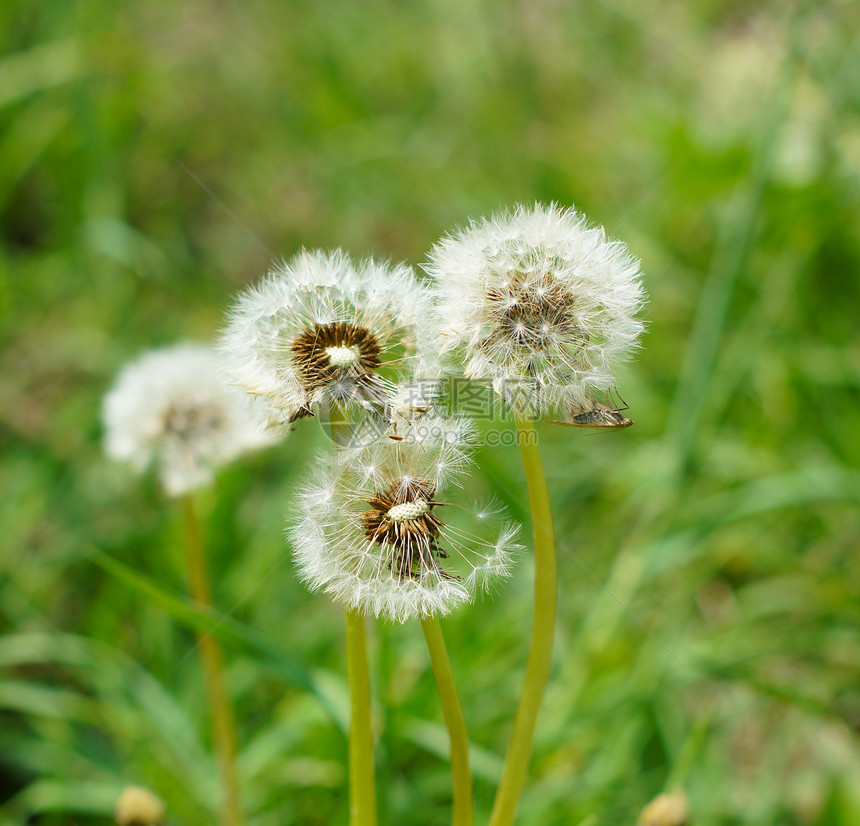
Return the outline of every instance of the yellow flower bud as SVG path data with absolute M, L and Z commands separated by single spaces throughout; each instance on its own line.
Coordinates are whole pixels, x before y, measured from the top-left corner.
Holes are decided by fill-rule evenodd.
M 165 804 L 150 791 L 145 788 L 137 786 L 129 786 L 123 790 L 116 804 L 115 815 L 116 822 L 122 826 L 155 826 L 163 820 L 165 813 Z
M 681 790 L 677 790 L 670 793 L 664 793 L 659 795 L 644 808 L 637 822 L 637 826 L 688 826 L 688 804 L 686 794 Z

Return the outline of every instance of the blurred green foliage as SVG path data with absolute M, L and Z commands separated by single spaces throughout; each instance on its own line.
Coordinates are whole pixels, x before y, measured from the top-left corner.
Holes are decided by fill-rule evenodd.
M 213 624 L 186 601 L 177 514 L 149 477 L 141 481 L 102 458 L 99 401 L 121 365 L 146 347 L 214 336 L 232 292 L 302 246 L 336 247 L 420 264 L 436 237 L 468 219 L 518 201 L 573 202 L 642 258 L 650 300 L 644 350 L 618 380 L 637 427 L 608 435 L 541 426 L 562 550 L 557 656 L 520 821 L 531 825 L 632 823 L 650 797 L 677 784 L 689 792 L 693 824 L 845 824 L 860 823 L 860 491 L 858 419 L 860 278 L 860 13 L 848 2 L 788 4 L 439 0 L 306 3 L 269 0 L 154 2 L 7 0 L 0 9 L 0 335 L 0 526 L 0 824 L 107 824 L 119 789 L 134 781 L 166 799 L 170 824 L 212 823 L 216 781 L 192 629 Z M 282 532 L 291 491 L 324 438 L 311 422 L 301 435 L 226 471 L 204 501 L 216 602 L 232 618 L 219 628 L 238 709 L 244 801 L 252 826 L 346 822 L 343 670 L 341 614 L 294 579 Z M 449 818 L 447 740 L 419 630 L 379 623 L 371 639 L 379 732 L 378 770 L 383 824 L 441 824 Z M 474 744 L 479 818 L 488 814 L 518 692 L 530 613 L 528 554 L 499 595 L 444 622 Z M 473 493 L 495 495 L 526 520 L 516 448 L 482 449 Z

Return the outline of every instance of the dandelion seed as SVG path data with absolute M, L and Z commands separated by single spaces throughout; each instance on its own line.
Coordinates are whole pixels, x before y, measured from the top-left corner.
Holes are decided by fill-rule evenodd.
M 152 463 L 155 467 L 168 495 L 177 496 L 211 482 L 215 470 L 247 450 L 263 447 L 273 441 L 274 435 L 255 420 L 248 397 L 224 383 L 216 353 L 206 346 L 186 343 L 148 352 L 122 370 L 114 386 L 104 399 L 103 412 L 106 451 L 112 458 L 128 461 L 140 472 Z
M 495 581 L 509 575 L 512 554 L 519 548 L 516 541 L 518 529 L 502 518 L 488 519 L 490 512 L 457 506 L 441 493 L 446 486 L 455 485 L 468 462 L 467 447 L 461 437 L 469 429 L 458 421 L 446 427 L 442 419 L 420 438 L 342 451 L 322 465 L 300 495 L 300 515 L 289 531 L 300 573 L 311 588 L 323 590 L 348 608 L 400 621 L 447 613 L 491 587 Z
M 395 389 L 387 405 L 384 421 L 393 427 L 388 437 L 398 442 L 406 438 L 405 433 L 428 414 L 436 405 L 440 397 L 440 379 L 428 376 L 414 378 L 409 381 L 400 383 Z
M 389 372 L 415 369 L 430 353 L 426 324 L 430 301 L 409 267 L 401 265 L 392 268 L 369 259 L 356 267 L 344 252 L 303 252 L 271 273 L 258 285 L 244 292 L 234 304 L 221 344 L 231 380 L 269 405 L 271 423 L 285 425 L 314 414 L 318 405 L 356 406 L 382 415 L 397 391 Z
M 608 393 L 616 385 L 612 370 L 633 351 L 644 326 L 635 316 L 644 300 L 639 266 L 622 243 L 607 241 L 602 228 L 588 226 L 584 217 L 575 211 L 537 204 L 480 221 L 435 245 L 425 269 L 434 280 L 437 325 L 444 350 L 459 352 L 468 379 L 489 381 L 518 413 L 541 416 L 556 408 L 577 411 L 593 409 L 592 393 Z

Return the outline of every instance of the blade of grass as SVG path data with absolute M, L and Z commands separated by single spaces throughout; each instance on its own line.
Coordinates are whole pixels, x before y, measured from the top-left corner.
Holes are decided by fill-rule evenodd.
M 259 659 L 260 664 L 269 668 L 290 683 L 311 693 L 341 730 L 345 732 L 347 727 L 339 705 L 321 685 L 319 676 L 295 658 L 274 646 L 261 634 L 233 618 L 218 617 L 217 612 L 196 607 L 182 599 L 166 591 L 154 581 L 94 546 L 90 546 L 88 551 L 91 561 L 145 597 L 149 602 L 165 611 L 173 618 L 193 631 L 216 634 L 223 640 L 238 643 Z
M 796 14 L 789 26 L 789 46 L 780 72 L 766 100 L 748 172 L 738 184 L 731 198 L 715 247 L 707 280 L 700 294 L 692 329 L 685 353 L 664 436 L 664 444 L 671 461 L 667 482 L 669 495 L 674 496 L 688 468 L 715 367 L 719 359 L 719 348 L 736 285 L 748 258 L 756 231 L 757 220 L 779 134 L 796 82 L 801 59 L 798 53 L 798 39 L 802 15 Z
M 33 631 L 0 637 L 0 667 L 11 668 L 37 664 L 65 667 L 94 697 L 85 699 L 95 704 L 98 716 L 90 721 L 121 742 L 142 737 L 141 732 L 146 732 L 148 748 L 165 766 L 182 772 L 185 788 L 191 792 L 200 806 L 207 806 L 212 799 L 213 791 L 207 756 L 186 713 L 167 690 L 143 667 L 123 652 L 106 644 L 60 631 Z M 71 722 L 77 718 L 73 714 L 54 717 Z
M 82 76 L 85 70 L 81 57 L 79 44 L 75 38 L 68 38 L 50 43 L 42 44 L 28 50 L 9 55 L 0 62 L 0 108 L 30 94 L 64 83 Z
M 112 816 L 116 802 L 123 787 L 117 783 L 74 780 L 67 781 L 42 779 L 29 784 L 5 805 L 6 813 L 21 817 L 15 822 L 24 823 L 36 815 L 51 812 L 73 813 L 103 817 Z

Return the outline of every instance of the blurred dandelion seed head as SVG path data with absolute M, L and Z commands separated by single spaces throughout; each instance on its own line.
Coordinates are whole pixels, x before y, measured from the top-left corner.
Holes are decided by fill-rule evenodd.
M 176 496 L 211 482 L 215 470 L 246 451 L 264 446 L 273 440 L 273 434 L 262 427 L 253 414 L 251 402 L 245 395 L 224 383 L 216 353 L 207 346 L 186 343 L 148 352 L 123 369 L 103 403 L 106 453 L 113 458 L 130 462 L 139 471 L 153 464 L 167 493 Z
M 519 412 L 542 415 L 555 408 L 585 408 L 592 393 L 609 391 L 615 384 L 613 369 L 635 349 L 644 325 L 635 316 L 645 300 L 639 266 L 622 243 L 607 241 L 603 228 L 589 227 L 584 217 L 575 210 L 537 204 L 478 221 L 436 245 L 425 268 L 434 281 L 437 330 L 440 335 L 440 349 L 459 353 L 468 379 L 485 380 Z

